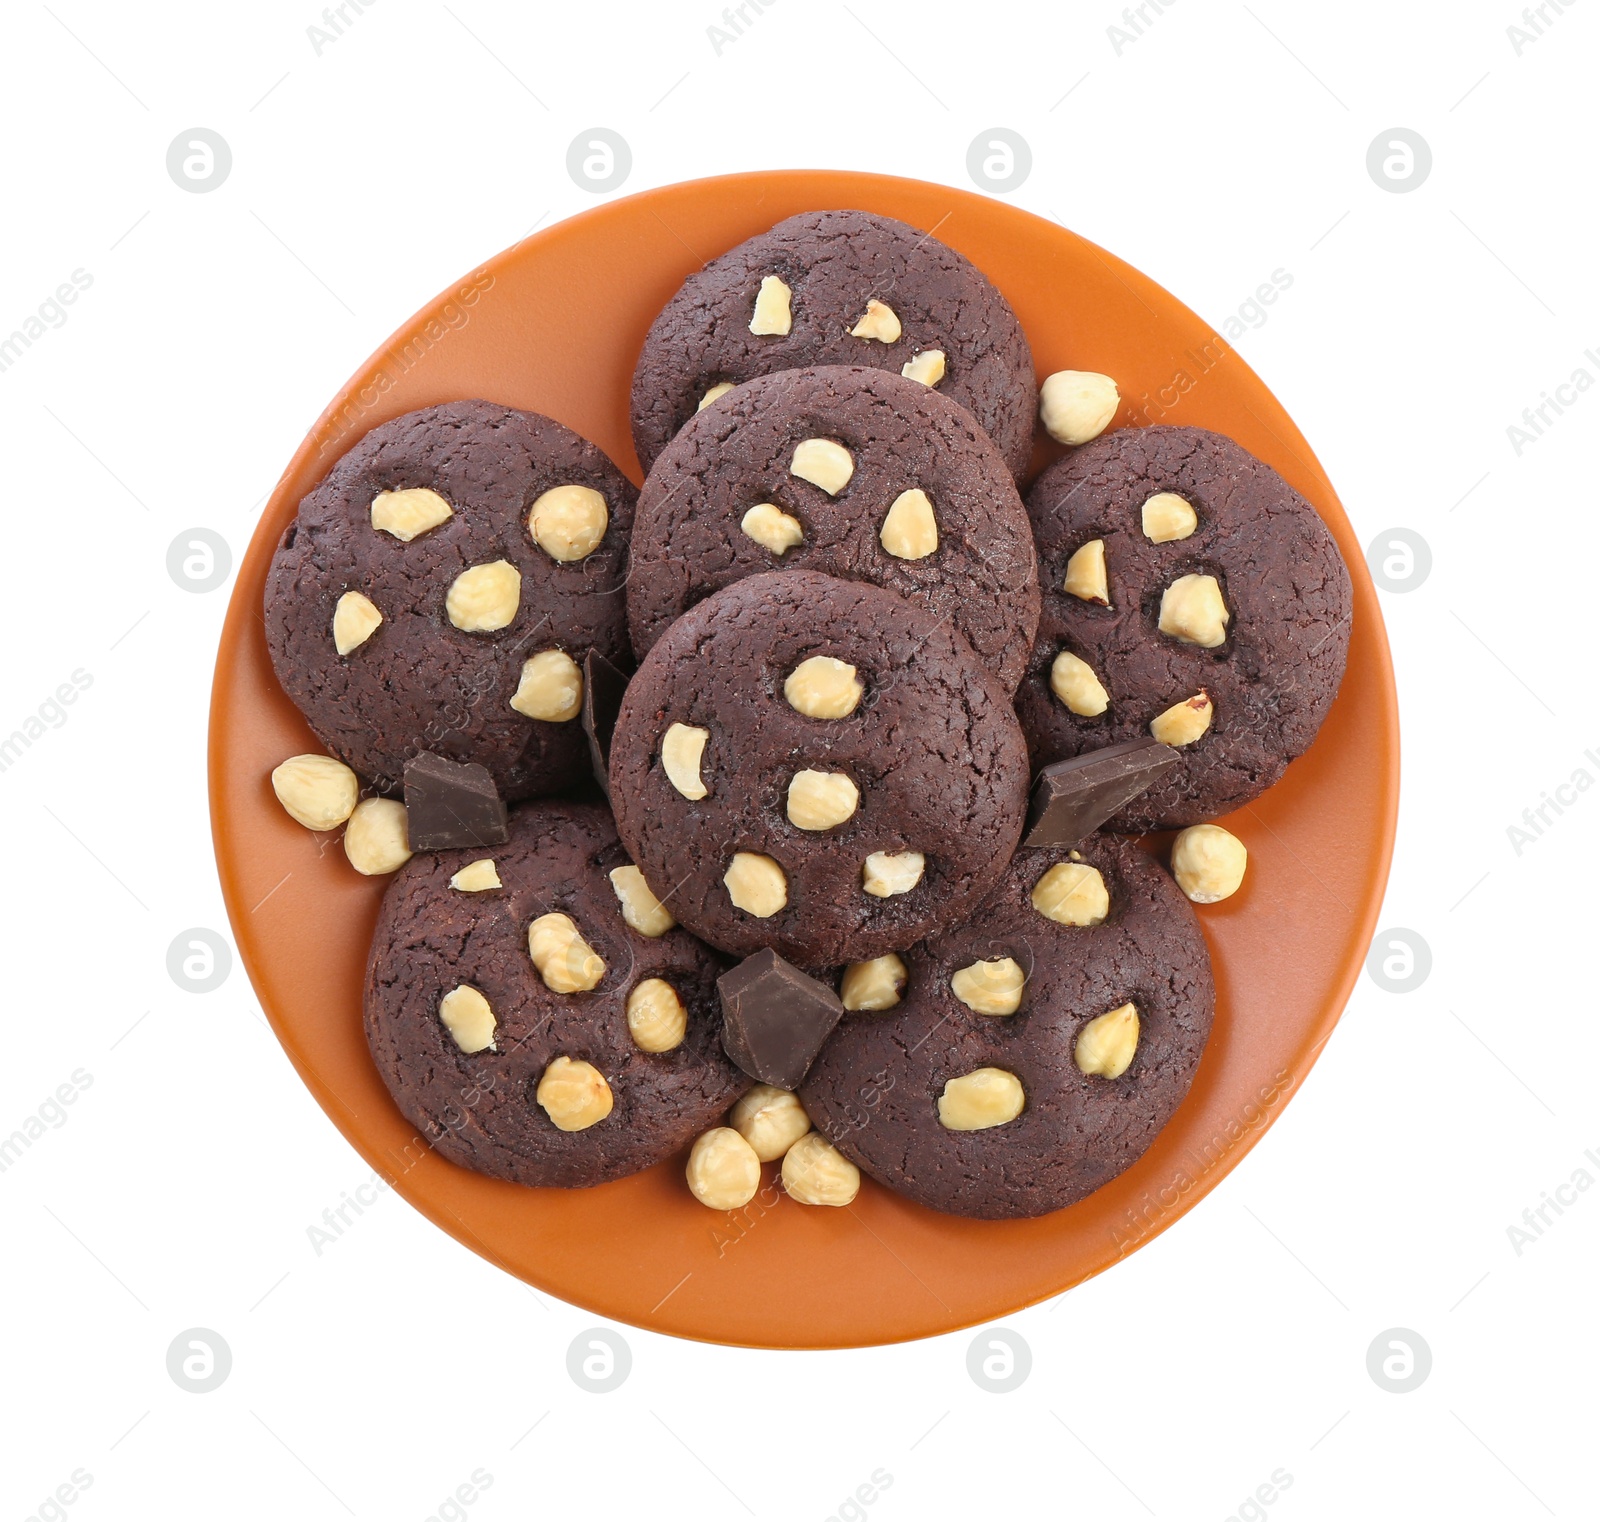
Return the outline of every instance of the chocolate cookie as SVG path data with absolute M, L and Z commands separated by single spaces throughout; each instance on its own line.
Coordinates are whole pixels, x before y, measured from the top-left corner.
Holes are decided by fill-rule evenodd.
M 935 1210 L 991 1219 L 1040 1215 L 1076 1202 L 1125 1170 L 1143 1154 L 1188 1091 L 1210 1030 L 1215 995 L 1207 947 L 1192 910 L 1171 877 L 1128 841 L 1100 833 L 1080 850 L 1021 850 L 987 900 L 964 923 L 909 950 L 898 962 L 847 969 L 842 987 L 847 1012 L 801 1086 L 802 1101 L 818 1130 L 877 1181 Z
M 1074 450 L 1044 472 L 1026 499 L 1037 537 L 1043 600 L 1038 639 L 1015 701 L 1035 766 L 1148 734 L 1178 749 L 1181 760 L 1108 824 L 1126 832 L 1186 826 L 1239 808 L 1271 785 L 1314 738 L 1342 681 L 1350 632 L 1351 584 L 1336 544 L 1312 507 L 1271 468 L 1227 438 L 1198 428 L 1158 427 L 1117 431 Z
M 506 799 L 564 790 L 588 775 L 588 751 L 580 723 L 583 659 L 592 648 L 614 662 L 627 659 L 624 580 L 636 491 L 601 451 L 552 419 L 482 401 L 463 401 L 406 414 L 369 432 L 304 500 L 281 542 L 268 575 L 264 609 L 268 645 L 279 680 L 325 746 L 383 792 L 398 792 L 405 761 L 424 751 L 486 766 Z
M 705 599 L 669 628 L 647 656 L 623 700 L 611 748 L 611 795 L 622 840 L 683 925 L 725 951 L 744 956 L 766 946 L 806 969 L 876 955 L 909 945 L 975 904 L 1003 871 L 1021 832 L 1028 782 L 1025 746 L 1004 690 L 949 624 L 881 588 L 798 570 L 748 577 Z
M 711 262 L 687 279 L 651 326 L 633 378 L 632 419 L 636 451 L 646 469 L 713 391 L 781 370 L 819 365 L 862 364 L 923 380 L 966 408 L 993 440 L 1015 478 L 1028 468 L 1037 395 L 1030 346 L 1008 302 L 971 262 L 928 234 L 887 217 L 848 210 L 809 212 L 789 218 Z
M 1037 574 L 1031 527 L 1004 462 L 970 414 L 938 392 L 894 374 L 860 366 L 827 366 L 753 378 L 688 422 L 658 457 L 639 496 L 627 603 L 635 652 L 642 657 L 675 618 L 713 591 L 758 571 L 801 568 L 886 587 L 955 625 L 1009 692 L 1014 690 L 1031 649 L 1038 620 Z
M 716 979 L 726 964 L 665 916 L 620 847 L 608 812 L 594 805 L 537 802 L 512 812 L 510 840 L 502 846 L 412 856 L 385 894 L 373 940 L 364 996 L 366 1034 L 375 1063 L 400 1110 L 441 1155 L 467 1168 L 527 1185 L 583 1187 L 635 1173 L 674 1153 L 719 1119 L 749 1082 L 722 1054 Z

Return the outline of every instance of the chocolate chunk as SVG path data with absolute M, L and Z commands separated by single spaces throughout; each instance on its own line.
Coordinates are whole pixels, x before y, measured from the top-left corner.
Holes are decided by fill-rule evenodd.
M 791 965 L 768 948 L 753 954 L 717 980 L 724 1016 L 722 1041 L 725 1052 L 746 1074 L 762 1082 L 790 1090 L 798 1086 L 843 1013 L 843 1006 L 833 990 Z
M 1021 844 L 1027 847 L 1069 846 L 1078 843 L 1151 786 L 1156 779 L 1180 760 L 1178 751 L 1149 737 L 1105 747 L 1044 767 L 1035 782 L 1028 828 Z
M 507 814 L 489 770 L 481 764 L 460 764 L 427 752 L 406 760 L 404 771 L 404 796 L 409 844 L 413 851 L 435 850 L 503 844 L 508 838 Z
M 612 734 L 628 680 L 626 675 L 595 649 L 589 649 L 583 660 L 583 697 L 580 721 L 587 740 L 592 769 L 600 786 L 609 799 L 609 754 Z

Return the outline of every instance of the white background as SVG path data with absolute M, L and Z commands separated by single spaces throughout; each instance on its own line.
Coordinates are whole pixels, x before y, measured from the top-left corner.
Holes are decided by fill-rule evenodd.
M 611 1516 L 918 1519 L 1001 1514 L 1124 1519 L 1591 1516 L 1599 1190 L 1582 1193 L 1518 1254 L 1506 1229 L 1581 1168 L 1600 1179 L 1593 913 L 1599 798 L 1585 792 L 1518 854 L 1506 829 L 1600 750 L 1593 654 L 1597 584 L 1592 392 L 1518 455 L 1506 428 L 1581 365 L 1600 379 L 1600 313 L 1593 293 L 1596 9 L 1544 7 L 1547 35 L 1515 48 L 1515 1 L 1426 6 L 1182 0 L 1116 49 L 1113 3 L 936 10 L 914 0 L 777 0 L 717 53 L 713 1 L 534 8 L 476 0 L 380 0 L 317 54 L 312 3 L 7 6 L 0 335 L 23 323 L 77 269 L 93 283 L 0 377 L 7 588 L 0 735 L 24 723 L 76 669 L 93 684 L 0 778 L 10 996 L 0 1077 L 0 1137 L 82 1070 L 93 1080 L 0 1178 L 4 1241 L 0 1515 L 90 1518 Z M 1031 1346 L 1032 1375 L 1012 1394 L 983 1391 L 966 1373 L 971 1332 L 894 1348 L 814 1356 L 734 1351 L 625 1330 L 633 1373 L 614 1394 L 583 1392 L 566 1374 L 566 1348 L 594 1319 L 502 1276 L 388 1194 L 319 1257 L 306 1229 L 368 1173 L 303 1089 L 262 1019 L 241 968 L 206 996 L 173 985 L 165 951 L 188 926 L 227 930 L 209 851 L 203 751 L 211 666 L 229 587 L 194 595 L 168 577 L 166 548 L 183 529 L 211 527 L 240 555 L 270 486 L 320 409 L 358 363 L 427 297 L 533 227 L 595 203 L 566 173 L 567 144 L 594 125 L 621 131 L 634 151 L 626 192 L 697 175 L 779 165 L 866 167 L 969 187 L 967 145 L 1003 125 L 1032 145 L 1032 174 L 1008 196 L 1127 257 L 1219 326 L 1280 266 L 1294 284 L 1239 345 L 1319 451 L 1365 544 L 1398 525 L 1427 540 L 1433 571 L 1414 591 L 1383 595 L 1404 708 L 1405 778 L 1400 843 L 1383 923 L 1420 933 L 1434 958 L 1422 988 L 1392 995 L 1364 977 L 1318 1067 L 1271 1134 L 1201 1207 L 1111 1273 L 1006 1323 Z M 234 168 L 214 193 L 185 194 L 165 171 L 168 143 L 195 125 L 224 135 Z M 1396 125 L 1427 139 L 1434 168 L 1418 190 L 1388 194 L 1366 172 L 1368 144 Z M 232 1374 L 209 1395 L 179 1388 L 165 1368 L 169 1342 L 200 1326 L 232 1347 Z M 1397 1326 L 1432 1348 L 1432 1375 L 1406 1395 L 1368 1377 L 1368 1344 Z M 93 1477 L 70 1504 L 38 1509 L 78 1469 Z M 870 1504 L 839 1508 L 878 1469 L 893 1477 Z M 478 1469 L 473 1503 L 439 1508 Z M 1277 1469 L 1292 1482 L 1243 1507 Z

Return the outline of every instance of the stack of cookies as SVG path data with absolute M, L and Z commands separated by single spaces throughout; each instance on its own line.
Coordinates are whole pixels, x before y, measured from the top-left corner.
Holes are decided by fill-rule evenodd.
M 718 1211 L 745 1206 L 773 1162 L 794 1201 L 848 1206 L 862 1174 L 932 1209 L 985 1218 L 1041 1215 L 1078 1201 L 1139 1158 L 1188 1091 L 1212 1025 L 1210 955 L 1193 909 L 1240 888 L 1246 846 L 1211 820 L 1256 798 L 1314 738 L 1344 673 L 1351 595 L 1347 570 L 1316 512 L 1269 467 L 1224 437 L 1189 427 L 1109 428 L 1121 405 L 1111 377 L 1064 370 L 1037 387 L 1028 340 L 1004 296 L 964 257 L 917 229 L 860 211 L 794 216 L 691 275 L 650 328 L 634 375 L 631 418 L 644 487 L 555 420 L 482 401 L 450 402 L 392 420 L 364 437 L 303 501 L 270 569 L 264 619 L 277 675 L 327 752 L 288 758 L 271 777 L 284 808 L 310 830 L 339 830 L 357 872 L 392 875 L 371 945 L 364 1014 L 373 1059 L 401 1111 L 452 1162 L 530 1186 L 594 1186 L 684 1154 L 692 1196 Z M 1037 421 L 1068 450 L 1021 495 Z M 1131 837 L 1175 829 L 1166 866 Z

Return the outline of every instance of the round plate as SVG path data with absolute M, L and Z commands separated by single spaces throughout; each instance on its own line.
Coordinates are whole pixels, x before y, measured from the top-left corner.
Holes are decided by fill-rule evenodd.
M 865 174 L 799 171 L 739 175 L 675 185 L 604 205 L 518 243 L 438 297 L 359 370 L 322 416 L 278 483 L 239 571 L 217 661 L 209 735 L 210 801 L 218 867 L 237 945 L 269 1020 L 306 1084 L 343 1134 L 415 1207 L 476 1252 L 541 1289 L 607 1317 L 694 1339 L 775 1347 L 852 1347 L 933 1335 L 1013 1312 L 1100 1272 L 1190 1210 L 1249 1151 L 1300 1085 L 1338 1018 L 1370 944 L 1391 855 L 1398 791 L 1398 722 L 1388 646 L 1361 550 L 1320 464 L 1282 408 L 1223 338 L 1148 278 L 1070 232 L 1009 206 L 942 186 Z M 1039 375 L 1076 367 L 1114 375 L 1125 399 L 1115 427 L 1171 422 L 1215 428 L 1272 464 L 1315 506 L 1338 540 L 1355 587 L 1347 679 L 1316 744 L 1268 793 L 1227 822 L 1251 850 L 1251 873 L 1238 896 L 1199 912 L 1215 960 L 1217 1022 L 1190 1095 L 1141 1162 L 1084 1202 L 1038 1220 L 987 1223 L 934 1214 L 867 1182 L 850 1208 L 802 1208 L 782 1195 L 770 1164 L 762 1191 L 743 1212 L 712 1213 L 689 1196 L 678 1160 L 596 1190 L 532 1190 L 466 1172 L 431 1153 L 391 1102 L 368 1055 L 361 1020 L 362 971 L 384 883 L 351 871 L 335 838 L 309 834 L 278 806 L 267 778 L 279 760 L 319 746 L 272 676 L 260 612 L 268 561 L 302 497 L 362 433 L 400 413 L 474 396 L 548 414 L 595 442 L 638 481 L 626 412 L 631 373 L 649 324 L 683 279 L 705 261 L 795 212 L 864 207 L 930 230 L 973 260 L 1012 302 L 1030 339 Z M 1059 452 L 1043 441 L 1034 469 Z

